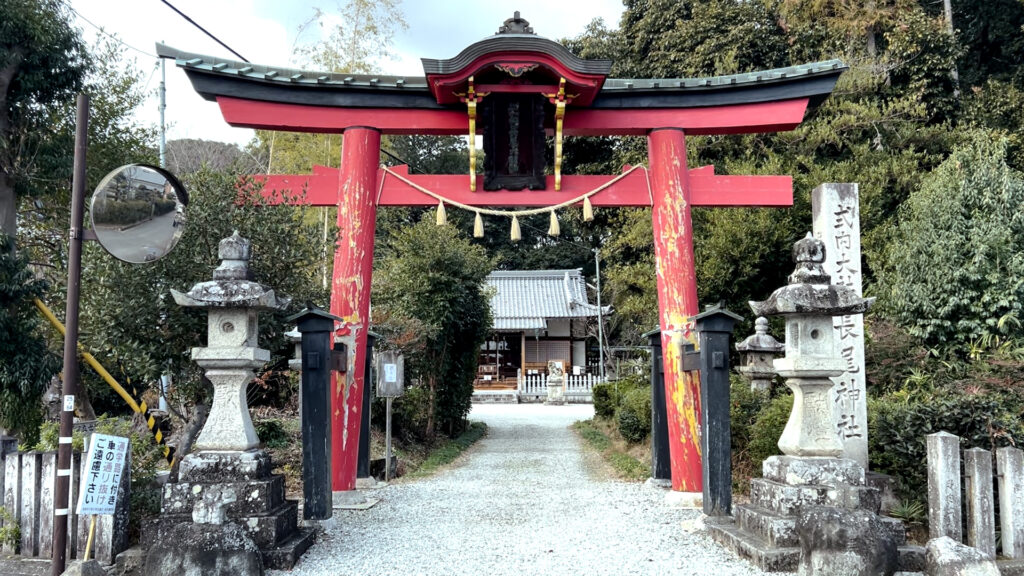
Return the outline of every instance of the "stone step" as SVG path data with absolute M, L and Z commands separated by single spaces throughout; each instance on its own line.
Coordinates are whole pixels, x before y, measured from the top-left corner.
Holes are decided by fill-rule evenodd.
M 231 517 L 231 521 L 235 522 L 246 530 L 260 549 L 269 549 L 277 546 L 284 541 L 296 531 L 298 518 L 298 507 L 296 501 L 286 501 L 283 505 L 268 513 L 245 516 Z
M 714 540 L 740 557 L 748 560 L 764 571 L 795 572 L 799 564 L 800 550 L 798 546 L 777 547 L 771 545 L 765 540 L 740 528 L 733 520 L 716 520 L 706 519 L 706 525 L 709 533 Z M 925 563 L 925 550 L 919 546 L 904 545 L 898 547 L 898 572 L 923 572 Z
M 806 485 L 794 486 L 763 478 L 751 479 L 751 504 L 784 515 L 794 515 L 799 508 L 814 505 L 835 506 L 850 509 L 865 509 L 878 513 L 880 506 L 880 495 L 877 489 L 864 486 L 849 486 L 839 489 L 828 486 L 814 485 Z
M 764 540 L 773 546 L 780 547 L 798 546 L 798 540 L 795 527 L 797 517 L 784 515 L 774 511 L 752 504 L 745 504 L 734 507 L 734 515 L 737 525 L 743 530 L 753 534 Z M 880 516 L 879 518 L 883 525 L 891 534 L 898 547 L 906 544 L 906 532 L 902 521 L 891 517 Z
M 899 558 L 898 565 L 898 570 L 904 572 L 923 572 L 925 569 L 925 550 L 922 546 L 907 545 L 898 547 Z
M 734 515 L 737 526 L 743 531 L 753 534 L 775 547 L 794 547 L 798 545 L 798 540 L 795 529 L 795 518 L 788 517 L 756 505 L 736 505 L 734 509 Z
M 291 570 L 301 556 L 315 541 L 315 531 L 311 528 L 299 528 L 292 535 L 275 547 L 267 550 L 261 550 L 261 554 L 265 568 L 280 570 Z
M 906 528 L 902 521 L 898 519 L 886 516 L 879 516 L 879 518 L 883 524 L 889 531 L 897 545 L 901 547 L 906 545 Z
M 762 463 L 763 478 L 790 485 L 840 485 L 865 486 L 865 469 L 852 459 L 813 457 L 771 456 Z
M 997 559 L 997 565 L 1002 576 L 1024 576 L 1024 559 L 1009 559 L 1000 557 L 1002 558 Z
M 772 572 L 795 572 L 798 566 L 800 554 L 799 547 L 774 547 L 756 535 L 743 530 L 732 520 L 717 520 L 705 519 L 706 525 L 710 535 L 717 542 L 740 557 L 751 562 L 763 571 Z
M 474 403 L 515 404 L 519 404 L 519 395 L 517 391 L 491 390 L 475 390 L 470 401 Z
M 225 505 L 225 511 L 229 517 L 246 516 L 257 514 L 264 514 L 278 507 L 285 501 L 285 484 L 283 475 L 275 475 L 266 480 L 256 480 L 241 482 L 216 484 L 218 488 L 234 489 L 236 501 Z M 199 483 L 180 482 L 165 484 L 164 489 L 162 507 L 164 513 L 190 513 L 196 501 L 200 499 L 207 484 Z

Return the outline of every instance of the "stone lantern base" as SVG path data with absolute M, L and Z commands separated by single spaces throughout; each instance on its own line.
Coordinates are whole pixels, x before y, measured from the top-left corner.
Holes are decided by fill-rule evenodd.
M 285 498 L 285 484 L 283 475 L 271 473 L 271 457 L 263 450 L 243 451 L 202 451 L 190 454 L 183 459 L 180 465 L 178 482 L 166 484 L 162 495 L 161 516 L 155 523 L 156 537 L 160 542 L 168 542 L 180 525 L 193 522 L 193 512 L 205 493 L 219 494 L 218 500 L 222 502 L 226 522 L 236 524 L 252 539 L 259 551 L 264 567 L 268 569 L 291 569 L 303 552 L 313 543 L 314 533 L 311 528 L 298 528 L 298 503 Z M 189 542 L 180 542 L 181 547 L 189 547 Z
M 800 561 L 800 547 L 796 527 L 801 507 L 824 506 L 853 511 L 862 510 L 878 515 L 881 503 L 880 489 L 867 485 L 865 471 L 855 460 L 827 457 L 772 456 L 763 462 L 763 477 L 751 480 L 750 503 L 735 506 L 733 518 L 706 519 L 710 534 L 718 542 L 766 571 L 795 572 Z M 924 570 L 924 548 L 906 545 L 905 528 L 900 520 L 883 516 L 878 518 L 884 530 L 889 533 L 898 547 L 899 571 L 916 572 Z

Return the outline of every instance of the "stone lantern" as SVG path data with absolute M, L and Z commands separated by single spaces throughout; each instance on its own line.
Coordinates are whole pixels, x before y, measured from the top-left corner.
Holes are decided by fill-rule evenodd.
M 778 445 L 785 455 L 768 457 L 762 464 L 762 477 L 750 480 L 750 502 L 734 507 L 734 518 L 716 519 L 707 524 L 711 537 L 766 571 L 797 571 L 802 575 L 847 576 L 921 570 L 924 559 L 923 548 L 906 545 L 905 530 L 899 520 L 878 515 L 881 501 L 880 490 L 867 482 L 865 469 L 855 460 L 841 457 L 842 444 L 834 422 L 830 396 L 831 376 L 840 374 L 846 365 L 833 344 L 833 316 L 865 313 L 875 300 L 861 298 L 849 287 L 830 284 L 830 276 L 824 272 L 825 245 L 809 235 L 794 244 L 793 257 L 797 265 L 787 285 L 775 291 L 766 301 L 749 303 L 756 315 L 783 315 L 786 321 L 785 358 L 774 359 L 774 366 L 793 392 L 794 406 Z
M 830 283 L 831 277 L 824 272 L 825 248 L 823 243 L 809 234 L 794 244 L 793 253 L 796 268 L 789 278 L 790 284 L 775 291 L 764 302 L 750 302 L 751 307 L 757 315 L 784 315 L 786 322 L 785 357 L 774 361 L 776 372 L 786 379 L 786 385 L 794 392 L 794 406 L 778 444 L 785 455 L 803 457 L 839 457 L 842 452 L 842 442 L 834 424 L 829 392 L 833 384 L 829 377 L 841 375 L 846 368 L 843 359 L 836 354 L 833 338 L 833 317 L 867 312 L 875 298 L 863 299 L 850 287 Z
M 191 453 L 181 460 L 178 481 L 164 485 L 155 543 L 147 557 L 145 574 L 207 574 L 219 576 L 263 575 L 263 568 L 289 569 L 313 541 L 314 531 L 297 526 L 297 502 L 286 500 L 284 477 L 273 473 L 270 455 L 260 447 L 247 405 L 246 390 L 256 371 L 270 359 L 270 353 L 257 345 L 259 310 L 283 310 L 291 301 L 249 278 L 250 243 L 236 233 L 220 242 L 218 253 L 222 263 L 213 271 L 213 280 L 196 284 L 186 293 L 171 291 L 176 304 L 208 310 L 208 346 L 192 348 L 191 356 L 215 387 L 211 411 Z
M 779 342 L 772 336 L 768 334 L 769 324 L 767 319 L 762 316 L 755 320 L 755 333 L 736 345 L 736 350 L 740 352 L 741 360 L 738 370 L 750 383 L 751 390 L 765 394 L 769 393 L 776 373 L 772 362 L 775 357 L 782 354 L 784 350 L 784 344 Z
M 290 298 L 279 298 L 273 291 L 249 279 L 250 242 L 236 233 L 220 241 L 218 254 L 222 264 L 213 271 L 213 280 L 196 284 L 185 294 L 170 290 L 178 306 L 208 308 L 208 343 L 206 347 L 193 348 L 191 354 L 193 360 L 204 369 L 207 377 L 214 385 L 214 398 L 209 416 L 195 444 L 196 451 L 243 452 L 257 448 L 259 443 L 247 406 L 246 389 L 256 370 L 270 360 L 269 351 L 258 347 L 258 310 L 283 310 L 290 302 Z

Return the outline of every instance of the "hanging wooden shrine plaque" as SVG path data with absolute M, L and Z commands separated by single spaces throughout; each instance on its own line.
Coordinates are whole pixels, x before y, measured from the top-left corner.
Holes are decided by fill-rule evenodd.
M 525 188 L 540 190 L 545 188 L 544 166 L 545 148 L 545 133 L 544 129 L 545 101 L 540 94 L 493 93 L 482 101 L 481 109 L 484 149 L 484 190 L 521 190 Z

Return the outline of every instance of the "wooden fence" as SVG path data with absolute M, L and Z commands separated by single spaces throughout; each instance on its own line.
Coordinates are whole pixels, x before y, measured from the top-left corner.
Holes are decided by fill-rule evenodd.
M 588 402 L 592 401 L 593 386 L 604 381 L 598 376 L 593 374 L 573 375 L 568 374 L 564 376 L 566 389 L 565 390 L 566 397 L 571 401 Z M 547 397 L 547 385 L 548 375 L 542 374 L 529 374 L 525 375 L 519 374 L 517 381 L 518 390 L 520 398 L 531 399 L 542 399 Z

